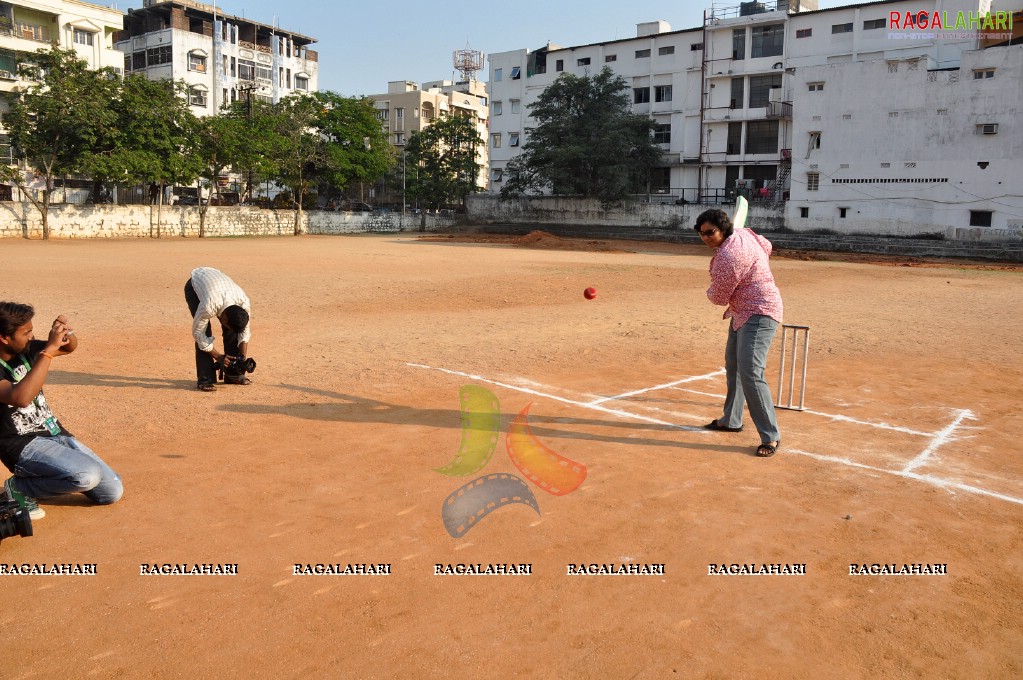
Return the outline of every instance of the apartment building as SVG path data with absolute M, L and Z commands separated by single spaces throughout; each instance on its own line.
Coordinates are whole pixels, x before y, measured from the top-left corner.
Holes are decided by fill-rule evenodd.
M 1023 202 L 1006 189 L 1023 168 L 1022 136 L 1010 111 L 1019 110 L 1019 43 L 1019 27 L 986 25 L 977 19 L 993 11 L 990 0 L 891 0 L 820 10 L 815 0 L 778 0 L 707 9 L 701 27 L 675 31 L 664 21 L 637 24 L 637 37 L 574 47 L 554 46 L 493 54 L 489 56 L 491 192 L 500 191 L 508 161 L 516 155 L 530 132 L 528 106 L 561 72 L 592 73 L 607 65 L 629 82 L 634 111 L 653 117 L 665 160 L 652 177 L 648 192 L 667 201 L 730 203 L 739 192 L 755 200 L 785 202 L 787 221 L 797 227 L 915 233 L 989 224 L 1001 229 L 1020 230 Z M 882 176 L 887 192 L 864 192 L 864 184 L 876 189 L 875 175 L 853 172 L 867 161 L 904 172 Z M 962 17 L 976 24 L 955 30 L 934 30 L 935 12 L 949 24 Z M 1001 18 L 1019 8 L 1020 0 L 1007 0 L 1016 6 L 1001 8 Z M 940 89 L 933 84 L 951 79 L 958 85 Z M 953 182 L 965 187 L 962 192 L 947 192 Z M 944 187 L 927 184 L 933 178 L 947 180 Z M 962 162 L 975 155 L 982 166 Z
M 54 46 L 74 51 L 94 69 L 111 67 L 120 72 L 123 67 L 123 56 L 114 48 L 113 37 L 122 28 L 124 13 L 118 10 L 75 0 L 14 0 L 0 3 L 0 93 L 18 92 L 23 85 L 17 77 L 18 65 L 25 55 Z
M 490 110 L 486 83 L 474 80 L 459 81 L 439 80 L 420 83 L 412 81 L 390 81 L 386 93 L 366 95 L 375 102 L 377 115 L 400 159 L 405 145 L 412 134 L 425 128 L 440 117 L 451 115 L 465 116 L 473 120 L 481 139 L 486 140 Z M 477 184 L 482 190 L 486 190 L 489 160 L 488 146 L 484 143 L 479 146 L 478 163 L 481 169 Z M 400 203 L 402 199 L 395 191 L 396 187 L 378 187 L 380 192 L 375 197 L 379 203 Z M 402 167 L 399 160 L 398 172 Z
M 288 30 L 220 12 L 215 6 L 186 0 L 145 0 L 143 9 L 130 9 L 124 19 L 124 30 L 115 36 L 115 46 L 121 52 L 120 61 L 125 73 L 144 73 L 150 80 L 171 79 L 186 82 L 191 109 L 198 116 L 215 114 L 221 107 L 246 98 L 273 103 L 295 92 L 312 92 L 318 89 L 318 54 L 309 47 L 317 40 Z
M 110 67 L 119 72 L 123 69 L 123 56 L 114 48 L 113 37 L 122 28 L 123 12 L 111 8 L 74 0 L 14 0 L 10 2 L 0 2 L 0 116 L 9 109 L 9 97 L 15 97 L 28 86 L 18 75 L 18 67 L 28 54 L 55 46 L 68 50 L 73 50 L 94 69 Z M 0 133 L 0 162 L 10 165 L 13 161 L 9 138 L 6 134 Z M 0 185 L 0 200 L 11 200 L 13 188 L 9 185 Z
M 789 95 L 792 99 L 790 199 L 786 205 L 786 221 L 795 228 L 911 234 L 928 233 L 963 239 L 1018 239 L 1023 237 L 1023 199 L 1018 178 L 1023 174 L 1023 125 L 1018 112 L 1023 111 L 1023 14 L 1019 0 L 1003 10 L 976 2 L 914 0 L 853 6 L 792 17 Z M 907 16 L 927 18 L 927 25 L 905 26 Z M 989 24 L 972 20 L 992 12 Z M 935 13 L 944 26 L 934 26 Z

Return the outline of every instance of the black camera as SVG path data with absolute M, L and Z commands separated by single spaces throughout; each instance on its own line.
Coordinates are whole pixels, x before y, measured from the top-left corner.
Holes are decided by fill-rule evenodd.
M 34 533 L 28 510 L 21 508 L 17 502 L 10 500 L 0 500 L 0 540 L 14 536 L 28 537 Z
M 252 373 L 256 368 L 256 363 L 254 359 L 243 356 L 234 357 L 231 361 L 227 362 L 227 357 L 223 355 L 217 365 L 217 369 L 222 380 L 226 377 L 237 377 L 242 376 L 247 373 Z

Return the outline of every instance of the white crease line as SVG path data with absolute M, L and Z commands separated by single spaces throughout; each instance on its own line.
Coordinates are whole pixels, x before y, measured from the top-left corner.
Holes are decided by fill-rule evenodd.
M 933 453 L 941 446 L 952 438 L 952 434 L 959 426 L 964 419 L 975 419 L 974 415 L 971 411 L 963 409 L 959 411 L 958 415 L 947 427 L 936 433 L 927 448 L 911 461 L 903 468 L 902 472 L 909 473 L 914 469 L 925 464 Z
M 908 434 L 925 437 L 932 437 L 936 433 L 930 433 L 922 432 L 899 426 L 892 425 L 881 422 L 865 421 L 856 419 L 842 415 L 831 414 L 809 410 L 802 411 L 809 414 L 829 418 L 836 421 L 841 421 L 895 431 Z
M 489 379 L 482 376 L 456 371 L 449 369 L 433 367 L 416 363 L 406 362 L 407 366 L 419 368 L 441 372 L 495 385 L 505 388 L 557 401 L 564 403 L 605 413 L 670 427 L 681 430 L 697 432 L 710 432 L 701 427 L 694 427 L 681 425 L 620 410 L 608 408 L 590 403 L 577 401 L 527 388 Z
M 854 462 L 847 459 L 817 454 L 795 449 L 785 449 L 787 452 L 805 456 L 815 459 L 873 471 L 913 480 L 920 481 L 945 489 L 955 489 L 1023 505 L 1023 499 L 991 491 L 981 488 L 928 475 L 923 475 L 902 470 L 900 471 L 881 468 Z
M 796 449 L 784 449 L 788 452 L 809 457 L 815 459 L 882 473 L 923 482 L 945 489 L 956 489 L 1009 502 L 1023 505 L 1023 499 L 965 484 L 932 476 L 910 472 L 908 467 L 900 471 L 887 469 L 854 462 L 848 459 L 812 453 Z M 605 408 L 600 406 L 543 393 L 539 391 L 508 384 L 467 373 L 441 368 L 436 368 L 421 364 L 406 362 L 407 366 L 437 371 L 495 385 L 573 405 L 606 413 L 663 425 L 687 431 L 702 432 L 710 432 L 701 427 L 689 427 L 645 417 L 625 411 Z M 974 418 L 972 411 L 960 410 L 957 419 L 941 432 L 935 434 L 935 440 L 921 456 L 928 455 L 942 443 L 947 440 L 952 431 L 966 418 Z M 859 421 L 851 421 L 856 423 L 905 431 L 905 429 Z M 839 419 L 844 417 L 833 416 L 812 412 L 808 412 Z
M 807 409 L 801 412 L 827 418 L 837 421 L 849 422 L 854 424 L 865 425 L 877 428 L 890 430 L 912 435 L 926 437 L 934 437 L 937 433 L 916 431 L 912 429 L 880 422 L 865 421 L 856 419 L 842 415 L 830 414 Z M 726 395 L 708 393 L 686 388 L 672 388 L 699 395 L 724 399 Z
M 589 403 L 595 405 L 608 401 L 620 399 L 662 389 L 671 388 L 681 384 L 702 380 L 709 379 L 725 373 L 725 369 L 721 368 L 715 372 L 700 376 L 693 376 L 668 383 L 647 388 L 632 391 L 609 397 L 603 397 L 595 400 Z

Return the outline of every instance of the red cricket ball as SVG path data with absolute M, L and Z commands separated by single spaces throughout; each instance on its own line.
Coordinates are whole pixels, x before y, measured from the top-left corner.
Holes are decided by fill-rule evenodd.
M 597 295 L 597 290 L 593 287 L 587 287 L 584 291 L 584 297 L 589 300 L 594 299 Z

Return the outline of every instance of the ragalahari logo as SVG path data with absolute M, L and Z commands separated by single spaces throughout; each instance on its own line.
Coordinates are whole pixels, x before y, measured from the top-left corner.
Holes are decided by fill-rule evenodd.
M 932 39 L 936 38 L 957 39 L 983 38 L 988 39 L 1003 37 L 1008 40 L 1012 35 L 1014 15 L 1011 11 L 982 12 L 960 11 L 951 14 L 947 11 L 921 11 L 915 12 L 890 11 L 888 21 L 889 39 L 907 38 L 922 39 Z
M 442 504 L 442 520 L 447 531 L 453 538 L 461 538 L 481 520 L 495 510 L 513 503 L 529 505 L 539 516 L 540 508 L 535 496 L 527 483 L 515 474 L 492 473 L 477 477 L 450 494 Z M 497 397 L 485 388 L 471 384 L 460 387 L 460 397 L 462 432 L 458 453 L 449 464 L 434 471 L 447 476 L 469 476 L 482 470 L 491 460 L 499 440 L 501 425 L 501 410 Z M 530 403 L 511 421 L 506 438 L 506 450 L 512 462 L 527 479 L 541 489 L 555 496 L 567 495 L 578 489 L 586 477 L 586 467 L 549 449 L 534 436 L 528 423 Z

